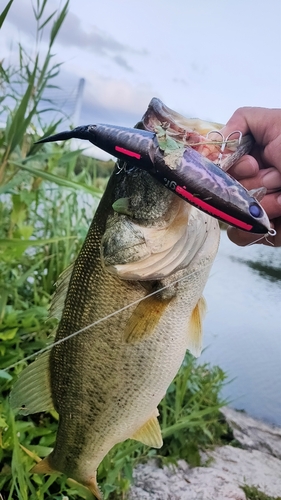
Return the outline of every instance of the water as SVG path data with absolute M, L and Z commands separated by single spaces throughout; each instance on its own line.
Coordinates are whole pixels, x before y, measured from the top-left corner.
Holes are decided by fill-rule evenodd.
M 281 248 L 276 249 L 259 245 L 243 248 L 238 247 L 229 241 L 225 232 L 222 232 L 220 248 L 204 294 L 208 305 L 208 311 L 204 325 L 204 344 L 206 348 L 201 356 L 199 361 L 208 361 L 213 365 L 217 364 L 226 371 L 231 382 L 224 387 L 223 396 L 230 400 L 230 406 L 247 411 L 252 416 L 281 426 Z

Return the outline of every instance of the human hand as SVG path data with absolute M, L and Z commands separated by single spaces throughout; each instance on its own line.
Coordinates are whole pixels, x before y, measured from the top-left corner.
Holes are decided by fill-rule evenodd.
M 281 109 L 271 109 L 255 107 L 246 107 L 237 109 L 226 125 L 221 131 L 225 137 L 230 133 L 236 130 L 241 131 L 243 135 L 250 133 L 255 138 L 256 143 L 250 155 L 245 155 L 234 164 L 228 172 L 240 182 L 247 190 L 263 187 L 267 188 L 267 193 L 262 200 L 261 204 L 267 213 L 272 226 L 276 231 L 276 235 L 266 239 L 276 246 L 281 246 Z M 241 246 L 245 246 L 250 243 L 255 242 L 259 236 L 247 233 L 232 227 L 228 229 L 228 235 L 231 241 Z M 268 244 L 264 237 L 259 243 Z

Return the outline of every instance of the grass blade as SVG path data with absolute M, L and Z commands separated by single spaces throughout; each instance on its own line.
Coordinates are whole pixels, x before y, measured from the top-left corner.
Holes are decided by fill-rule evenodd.
M 68 188 L 76 190 L 80 190 L 91 194 L 101 199 L 102 194 L 103 194 L 101 190 L 88 186 L 84 184 L 69 180 L 51 173 L 40 170 L 30 166 L 24 165 L 18 162 L 11 162 L 16 165 L 20 168 L 27 171 L 33 175 L 33 176 L 41 178 L 50 182 L 53 182 L 58 185 Z
M 48 23 L 53 17 L 55 15 L 56 11 L 54 11 L 42 24 L 38 29 L 38 31 L 42 30 Z
M 38 60 L 37 58 L 28 86 L 24 95 L 12 119 L 11 124 L 7 132 L 7 151 L 9 155 L 19 143 L 21 144 L 23 136 L 26 131 L 26 128 L 28 124 L 26 119 L 24 118 L 26 114 L 31 97 L 34 90 L 34 83 L 37 70 Z M 29 114 L 29 123 L 31 118 L 30 113 Z M 34 110 L 32 114 L 36 111 Z
M 0 247 L 7 249 L 10 247 L 15 247 L 25 249 L 29 248 L 29 247 L 46 245 L 51 243 L 55 243 L 62 240 L 72 239 L 76 238 L 73 236 L 69 236 L 65 237 L 59 237 L 46 239 L 28 240 L 24 240 L 16 238 L 10 238 L 12 239 L 6 238 L 0 239 Z
M 52 46 L 55 39 L 61 26 L 64 21 L 68 11 L 69 0 L 67 0 L 67 1 L 62 10 L 58 18 L 55 22 L 52 28 L 50 36 L 50 40 L 49 44 L 50 48 Z
M 2 26 L 6 17 L 13 2 L 13 0 L 10 0 L 2 12 L 0 16 L 0 30 Z

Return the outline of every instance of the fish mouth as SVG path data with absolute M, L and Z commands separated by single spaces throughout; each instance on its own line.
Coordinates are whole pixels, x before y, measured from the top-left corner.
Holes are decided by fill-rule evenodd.
M 211 141 L 208 136 L 211 132 L 220 131 L 224 125 L 216 122 L 205 121 L 197 118 L 187 118 L 165 105 L 160 99 L 154 97 L 150 102 L 146 111 L 141 120 L 137 125 L 137 128 L 142 128 L 151 132 L 155 132 L 161 126 L 171 138 L 184 146 L 190 146 L 203 156 L 213 162 L 217 162 L 221 149 L 221 141 L 215 139 L 215 135 Z M 235 138 L 227 143 L 223 153 L 220 159 L 220 166 L 225 172 L 234 163 L 237 150 L 239 150 L 239 156 L 250 151 L 254 143 L 252 136 L 246 135 L 241 138 Z

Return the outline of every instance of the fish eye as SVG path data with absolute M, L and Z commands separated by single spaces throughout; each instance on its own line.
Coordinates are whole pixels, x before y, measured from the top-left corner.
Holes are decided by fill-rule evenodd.
M 257 204 L 256 203 L 252 203 L 249 207 L 249 211 L 252 216 L 256 218 L 258 218 L 262 216 L 262 211 L 261 207 Z

